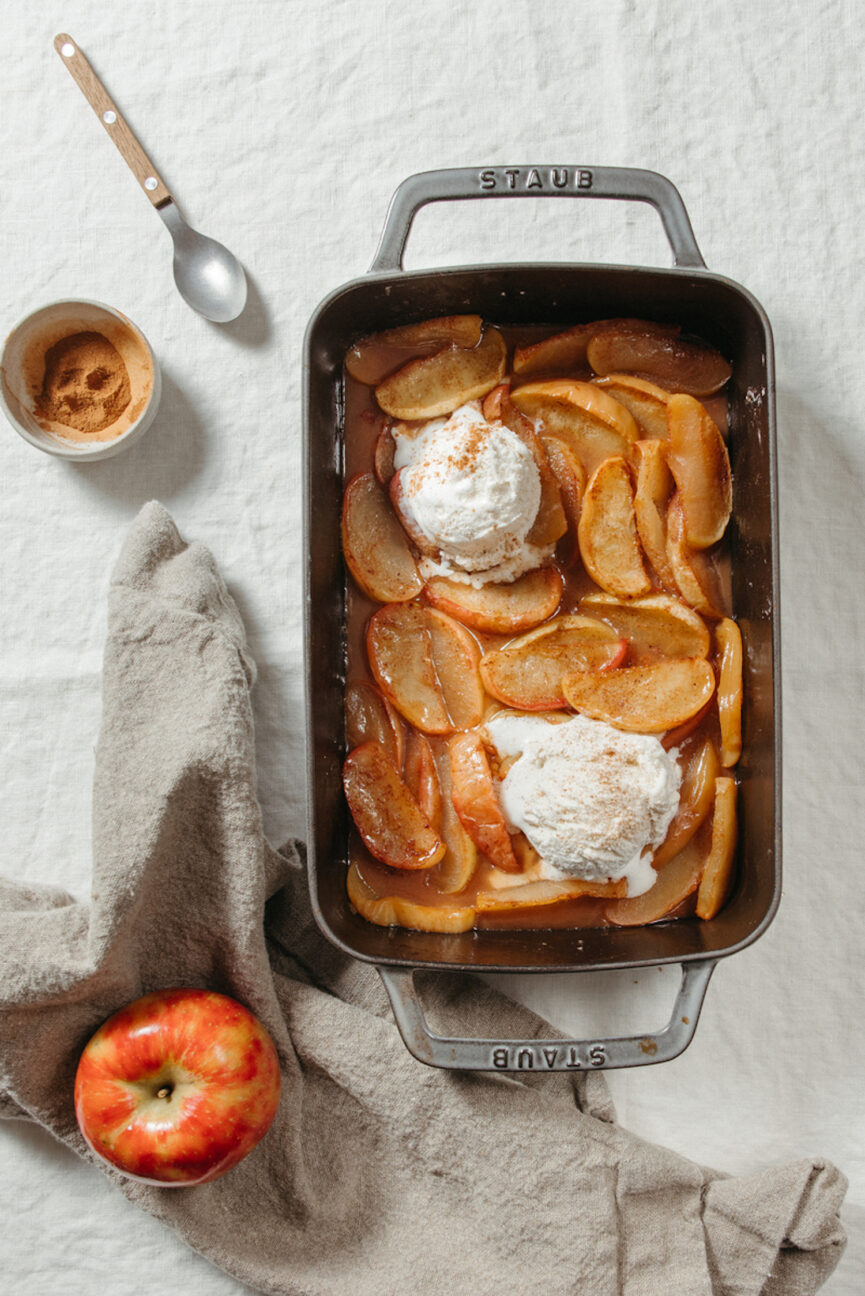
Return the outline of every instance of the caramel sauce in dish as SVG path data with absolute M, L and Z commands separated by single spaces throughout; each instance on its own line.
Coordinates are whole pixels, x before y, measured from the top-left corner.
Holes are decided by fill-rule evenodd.
M 734 767 L 741 749 L 742 639 L 730 613 L 729 567 L 724 536 L 732 507 L 724 386 L 731 370 L 717 350 L 669 325 L 643 320 L 588 321 L 568 329 L 500 329 L 476 316 L 450 316 L 359 339 L 346 357 L 343 550 L 348 571 L 345 790 L 352 819 L 347 886 L 350 903 L 370 922 L 434 931 L 636 925 L 689 915 L 712 918 L 730 894 L 736 836 Z

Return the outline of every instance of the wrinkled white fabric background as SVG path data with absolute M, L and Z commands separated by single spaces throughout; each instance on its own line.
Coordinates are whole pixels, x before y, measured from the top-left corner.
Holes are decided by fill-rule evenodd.
M 146 499 L 162 499 L 186 535 L 210 545 L 243 612 L 260 675 L 255 695 L 261 796 L 272 841 L 302 832 L 300 426 L 301 339 L 317 301 L 369 265 L 391 191 L 409 172 L 441 166 L 545 162 L 647 166 L 668 174 L 680 188 L 709 267 L 745 284 L 768 309 L 777 345 L 784 624 L 785 896 L 776 923 L 756 945 L 718 966 L 692 1048 L 672 1064 L 609 1076 L 623 1125 L 702 1162 L 740 1172 L 815 1153 L 831 1157 L 852 1180 L 844 1217 L 851 1245 L 825 1290 L 832 1296 L 859 1296 L 865 1286 L 865 1040 L 859 1028 L 862 908 L 860 848 L 865 683 L 861 655 L 865 569 L 859 512 L 865 474 L 862 190 L 865 41 L 857 2 L 608 0 L 604 3 L 341 0 L 157 0 L 152 4 L 0 0 L 4 37 L 0 58 L 2 331 L 38 305 L 66 296 L 100 299 L 129 314 L 149 336 L 164 369 L 165 389 L 159 418 L 142 443 L 106 464 L 72 465 L 44 456 L 1 425 L 3 626 L 0 647 L 3 873 L 89 892 L 90 794 L 108 575 L 126 526 Z M 227 1293 L 241 1290 L 37 1129 L 0 1125 L 0 1265 L 5 1293 Z M 528 258 L 669 264 L 660 223 L 648 207 L 524 202 L 431 207 L 420 215 L 408 254 L 410 266 Z M 71 32 L 108 84 L 192 223 L 229 244 L 250 271 L 251 305 L 235 326 L 212 326 L 191 313 L 172 288 L 169 239 L 51 47 L 56 31 Z M 520 981 L 515 992 L 558 1024 L 593 1035 L 653 1027 L 665 1020 L 678 974 L 656 971 Z

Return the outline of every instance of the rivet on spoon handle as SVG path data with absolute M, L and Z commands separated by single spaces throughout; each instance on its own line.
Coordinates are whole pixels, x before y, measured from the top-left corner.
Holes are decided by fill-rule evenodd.
M 80 89 L 153 205 L 158 208 L 171 199 L 169 190 L 116 105 L 101 82 L 84 54 L 68 34 L 62 33 L 55 36 L 54 45 Z

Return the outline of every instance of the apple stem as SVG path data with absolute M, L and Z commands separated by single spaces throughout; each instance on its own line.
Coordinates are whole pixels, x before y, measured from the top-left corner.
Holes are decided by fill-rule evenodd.
M 169 1085 L 164 1085 L 158 1089 L 156 1093 L 156 1097 L 159 1098 L 169 1099 L 171 1095 L 173 1087 Z

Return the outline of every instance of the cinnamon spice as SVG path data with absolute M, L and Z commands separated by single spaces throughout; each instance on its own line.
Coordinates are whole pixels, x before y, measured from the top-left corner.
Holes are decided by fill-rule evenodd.
M 42 389 L 37 399 L 37 412 L 43 417 L 86 434 L 99 433 L 117 421 L 129 405 L 132 398 L 130 379 L 126 363 L 116 347 L 101 333 L 94 331 L 81 331 L 61 339 L 45 352 Z

